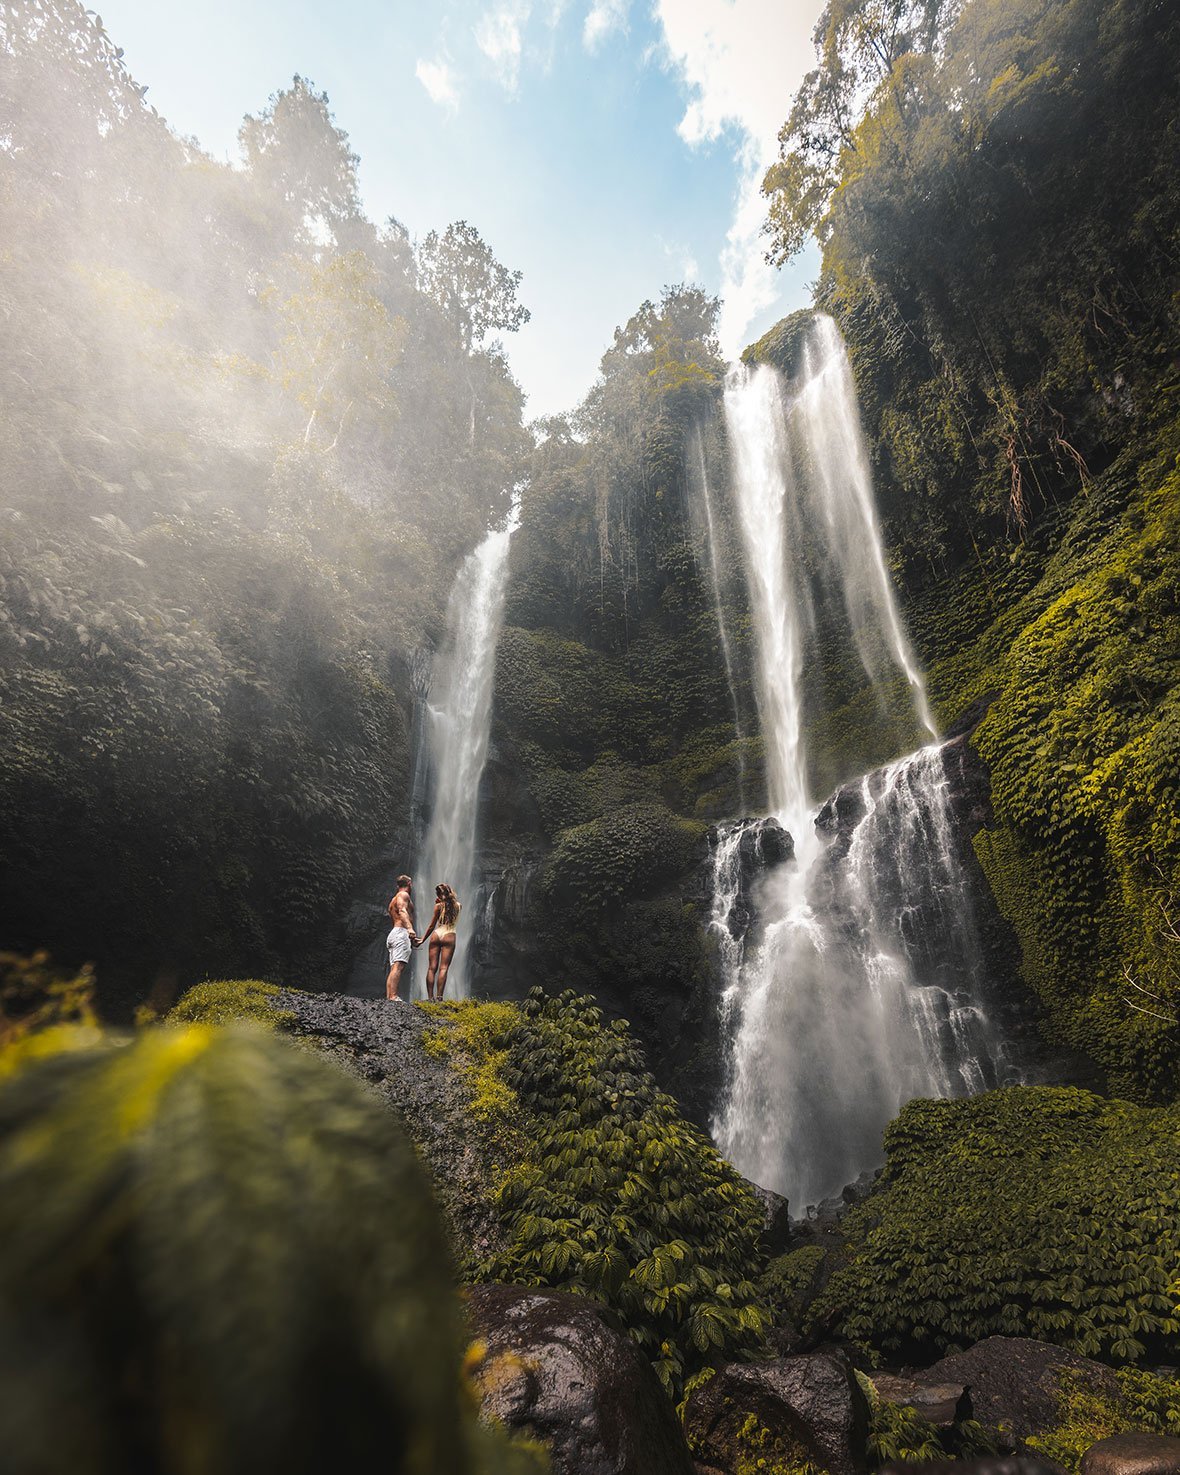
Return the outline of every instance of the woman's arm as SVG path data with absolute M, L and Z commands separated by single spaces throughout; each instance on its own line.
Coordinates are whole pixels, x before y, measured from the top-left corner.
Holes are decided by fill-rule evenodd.
M 434 931 L 440 919 L 442 911 L 442 902 L 436 901 L 431 921 L 426 931 L 418 940 L 415 946 L 420 945 L 425 942 Z

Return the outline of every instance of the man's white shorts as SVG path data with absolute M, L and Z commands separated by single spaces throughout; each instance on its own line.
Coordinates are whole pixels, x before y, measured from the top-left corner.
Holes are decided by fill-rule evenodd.
M 391 967 L 396 963 L 408 963 L 411 953 L 410 933 L 405 927 L 394 927 L 388 935 L 387 942 L 389 961 Z

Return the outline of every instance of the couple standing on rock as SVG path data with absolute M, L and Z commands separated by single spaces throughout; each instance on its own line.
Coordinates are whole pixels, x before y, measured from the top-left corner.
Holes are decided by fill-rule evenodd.
M 443 882 L 436 886 L 434 911 L 426 932 L 420 937 L 416 934 L 411 876 L 402 875 L 397 878 L 397 889 L 388 906 L 392 927 L 387 939 L 389 967 L 386 983 L 387 1001 L 400 1001 L 400 984 L 403 971 L 410 958 L 412 949 L 429 940 L 428 967 L 426 980 L 428 1000 L 443 999 L 447 976 L 456 945 L 456 930 L 461 905 L 451 887 Z

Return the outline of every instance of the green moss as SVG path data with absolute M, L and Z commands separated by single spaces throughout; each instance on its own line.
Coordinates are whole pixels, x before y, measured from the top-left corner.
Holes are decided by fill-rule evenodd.
M 1024 977 L 1046 1006 L 1049 1025 L 1057 1040 L 1087 1052 L 1108 1072 L 1113 1089 L 1142 1101 L 1174 1099 L 1180 1074 L 1180 625 L 1180 475 L 1173 456 L 1164 456 L 1143 468 L 1136 490 L 1128 494 L 1126 468 L 1117 467 L 1077 510 L 1051 552 L 1031 547 L 1006 571 L 993 564 L 955 591 L 941 590 L 950 629 L 940 630 L 928 612 L 918 628 L 940 654 L 931 668 L 931 686 L 944 720 L 987 691 L 996 695 L 975 741 L 991 772 L 995 827 L 976 838 L 977 853 L 1002 910 L 1013 924 L 1022 947 Z M 957 595 L 973 587 L 974 601 Z
M 167 1015 L 168 1022 L 177 1024 L 196 1023 L 218 1025 L 247 1020 L 271 1031 L 293 1020 L 292 1013 L 275 1008 L 274 1002 L 281 990 L 275 985 L 256 980 L 214 980 L 194 986 L 180 998 Z
M 868 1353 L 927 1360 L 994 1334 L 1043 1338 L 1085 1355 L 1125 1363 L 1180 1355 L 1180 1107 L 1144 1108 L 1070 1088 L 1026 1087 L 990 1092 L 965 1101 L 912 1101 L 885 1132 L 887 1163 L 880 1189 L 845 1219 L 849 1262 L 837 1269 L 811 1309 L 812 1325 L 835 1326 Z
M 508 1051 L 500 1043 L 519 1021 L 519 1010 L 512 1004 L 467 1000 L 420 1004 L 416 1006 L 440 1021 L 423 1038 L 423 1048 L 436 1059 L 449 1059 L 459 1069 L 471 1093 L 470 1107 L 473 1118 L 486 1127 L 503 1128 L 511 1121 L 519 1106 L 516 1095 L 505 1079 Z
M 1117 1375 L 1119 1386 L 1117 1397 L 1105 1397 L 1068 1372 L 1062 1375 L 1059 1390 L 1060 1422 L 1054 1427 L 1028 1439 L 1029 1447 L 1076 1475 L 1083 1455 L 1098 1440 L 1127 1431 L 1141 1431 L 1175 1436 L 1180 1434 L 1180 1383 L 1135 1369 L 1122 1369 Z

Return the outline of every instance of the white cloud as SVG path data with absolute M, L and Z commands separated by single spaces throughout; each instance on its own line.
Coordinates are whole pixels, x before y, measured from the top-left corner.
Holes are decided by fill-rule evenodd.
M 529 17 L 531 6 L 528 0 L 507 0 L 483 15 L 475 28 L 475 39 L 480 49 L 490 61 L 501 85 L 512 95 L 517 91 L 523 46 L 523 28 Z
M 583 43 L 590 52 L 596 51 L 609 34 L 616 30 L 625 30 L 630 0 L 593 0 L 593 4 L 586 16 L 583 28 Z
M 459 94 L 450 68 L 445 62 L 420 59 L 416 63 L 415 74 L 433 102 L 454 111 L 458 107 Z
M 765 241 L 760 232 L 766 209 L 760 191 L 762 175 L 777 155 L 777 132 L 789 111 L 792 95 L 807 70 L 815 63 L 811 37 L 823 0 L 656 0 L 655 13 L 662 27 L 667 61 L 681 77 L 688 91 L 688 102 L 677 131 L 692 148 L 723 138 L 731 142 L 740 174 L 733 215 L 720 258 L 723 305 L 719 328 L 723 352 L 736 356 L 750 323 L 774 301 L 780 287 L 774 270 L 764 262 Z

